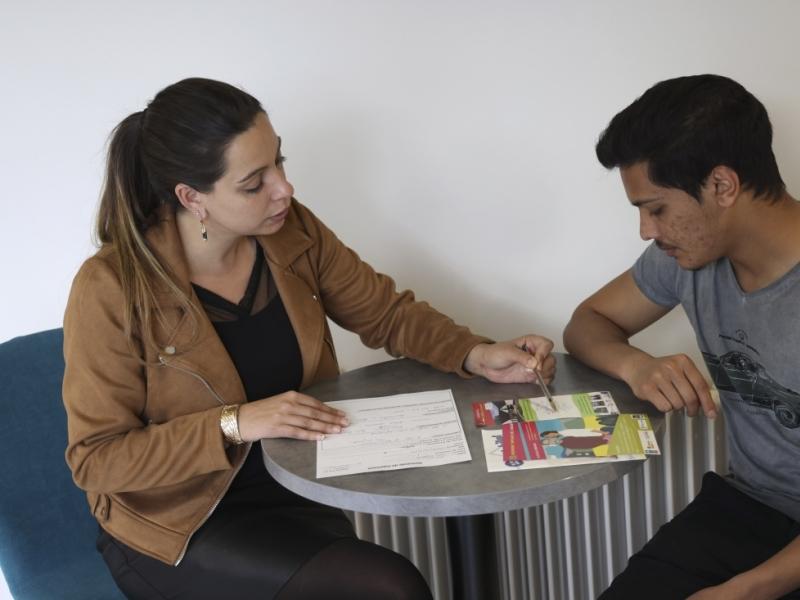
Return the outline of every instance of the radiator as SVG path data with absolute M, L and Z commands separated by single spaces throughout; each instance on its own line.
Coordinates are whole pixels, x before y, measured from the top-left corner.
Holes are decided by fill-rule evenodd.
M 703 473 L 710 470 L 725 473 L 727 463 L 724 425 L 721 414 L 715 421 L 671 413 L 666 416 L 660 456 L 649 459 L 643 465 L 621 479 L 589 492 L 549 504 L 496 514 L 495 524 L 502 595 L 498 600 L 590 600 L 596 598 L 625 566 L 629 556 L 635 552 L 667 521 L 683 508 L 698 492 Z M 410 518 L 351 513 L 359 537 L 382 545 L 406 556 L 418 567 L 429 583 L 436 600 L 460 600 L 452 597 L 444 520 L 440 518 Z

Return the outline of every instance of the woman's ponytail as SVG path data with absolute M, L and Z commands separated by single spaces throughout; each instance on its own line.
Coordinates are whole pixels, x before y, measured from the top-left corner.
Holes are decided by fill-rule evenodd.
M 160 91 L 144 111 L 130 114 L 112 132 L 96 228 L 97 241 L 115 248 L 125 305 L 124 311 L 126 334 L 131 341 L 136 334 L 145 347 L 159 347 L 155 333 L 156 322 L 165 323 L 157 295 L 165 291 L 173 295 L 190 318 L 196 335 L 201 311 L 191 300 L 190 291 L 181 289 L 172 273 L 154 256 L 145 239 L 145 230 L 156 222 L 160 209 L 181 210 L 174 191 L 177 184 L 183 183 L 201 192 L 208 192 L 226 170 L 225 152 L 233 138 L 247 130 L 263 110 L 258 100 L 241 90 L 222 82 L 199 78 L 191 78 L 177 82 Z
M 189 297 L 176 283 L 174 278 L 154 256 L 146 242 L 144 232 L 156 219 L 160 203 L 148 177 L 141 150 L 145 111 L 129 115 L 113 131 L 110 139 L 105 177 L 96 224 L 96 238 L 101 243 L 115 246 L 119 276 L 125 301 L 124 313 L 125 333 L 130 341 L 135 330 L 145 346 L 159 348 L 154 331 L 155 320 L 163 322 L 163 316 L 156 298 L 156 291 L 159 287 L 167 289 L 175 295 L 184 309 L 196 322 L 199 313 Z

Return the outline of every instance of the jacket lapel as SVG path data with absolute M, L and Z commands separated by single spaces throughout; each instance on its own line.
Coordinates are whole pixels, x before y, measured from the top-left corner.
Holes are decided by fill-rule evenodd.
M 167 320 L 163 339 L 165 347 L 160 350 L 165 353 L 167 346 L 173 348 L 172 359 L 182 367 L 202 377 L 227 404 L 238 404 L 247 401 L 244 387 L 234 365 L 195 293 L 191 285 L 188 266 L 172 209 L 165 207 L 159 215 L 159 222 L 146 231 L 146 239 L 151 249 L 162 264 L 166 266 L 178 285 L 200 309 L 196 332 L 192 326 L 192 321 L 181 309 L 176 297 L 167 290 L 160 290 L 157 294 Z M 171 353 L 167 352 L 168 360 Z
M 315 284 L 316 278 L 307 255 L 315 242 L 306 234 L 295 210 L 291 210 L 286 222 L 278 233 L 256 238 L 265 251 L 273 278 L 298 341 L 303 365 L 302 389 L 314 381 L 324 342 L 325 312 Z M 201 310 L 197 340 L 192 345 L 191 321 L 176 310 L 168 310 L 168 315 L 176 315 L 170 321 L 171 331 L 168 344 L 175 348 L 177 357 L 186 367 L 196 369 L 228 404 L 245 402 L 245 392 L 237 371 L 205 312 Z M 159 222 L 147 231 L 146 236 L 150 247 L 162 263 L 168 267 L 182 289 L 200 306 L 190 282 L 188 266 L 172 209 L 166 208 L 161 212 Z M 159 294 L 165 308 L 177 308 L 178 304 L 173 295 L 165 290 Z
M 325 326 L 325 313 L 318 290 L 313 283 L 316 279 L 307 256 L 308 251 L 313 247 L 314 242 L 304 231 L 296 212 L 291 210 L 288 218 L 282 229 L 271 236 L 261 236 L 257 239 L 265 250 L 274 281 L 281 297 L 298 341 L 303 364 L 302 389 L 314 381 L 322 349 Z

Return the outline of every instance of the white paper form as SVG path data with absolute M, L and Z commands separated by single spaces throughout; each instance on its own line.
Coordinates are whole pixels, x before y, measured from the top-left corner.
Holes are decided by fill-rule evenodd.
M 382 397 L 335 401 L 327 403 L 345 412 L 351 424 L 339 434 L 328 434 L 324 440 L 317 442 L 317 478 L 376 471 L 394 470 L 415 467 L 423 467 L 469 461 L 471 457 L 462 424 L 450 389 Z

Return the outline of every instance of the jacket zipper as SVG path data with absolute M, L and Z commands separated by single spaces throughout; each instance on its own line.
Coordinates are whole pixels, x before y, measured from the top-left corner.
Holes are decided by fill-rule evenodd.
M 219 403 L 220 405 L 225 406 L 227 403 L 220 397 L 203 376 L 202 376 L 196 372 L 189 369 L 168 361 L 163 355 L 159 354 L 158 359 L 163 366 L 170 367 L 189 375 L 199 380 Z
M 242 461 L 234 470 L 230 478 L 212 505 L 203 518 L 194 529 L 190 532 L 174 566 L 178 566 L 184 557 L 191 539 L 196 532 L 208 519 L 215 510 L 228 490 L 235 477 L 246 461 Z M 159 354 L 158 359 L 163 366 L 175 369 L 198 379 L 221 405 L 227 405 L 206 380 L 206 379 L 199 374 L 185 367 L 169 362 L 163 355 Z M 248 442 L 245 457 L 248 455 L 252 446 L 252 442 Z
M 243 462 L 237 467 L 221 492 L 218 496 L 213 504 L 201 521 L 198 524 L 189 534 L 183 547 L 174 565 L 177 567 L 181 562 L 184 557 L 192 537 L 204 524 L 213 513 L 225 495 L 234 479 L 243 465 L 245 461 L 241 461 Z M 248 442 L 245 457 L 249 454 L 252 443 Z

